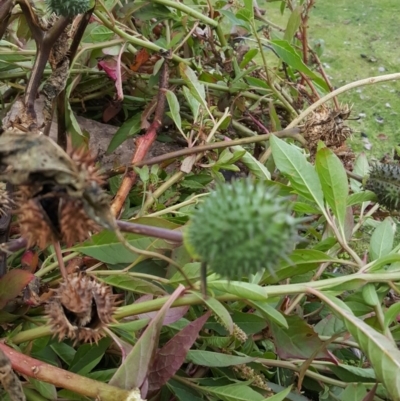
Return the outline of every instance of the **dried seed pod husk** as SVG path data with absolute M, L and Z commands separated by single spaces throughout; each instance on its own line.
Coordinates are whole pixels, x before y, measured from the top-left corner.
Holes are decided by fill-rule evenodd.
M 304 126 L 304 137 L 307 141 L 307 145 L 310 152 L 311 161 L 315 159 L 315 155 L 317 151 L 317 146 L 319 141 L 323 141 L 327 147 L 332 149 L 335 153 L 343 147 L 347 139 L 351 134 L 351 130 L 345 123 L 351 113 L 351 108 L 347 105 L 341 105 L 338 110 L 333 110 L 327 106 L 324 105 L 315 111 L 309 114 Z
M 97 281 L 93 278 L 82 274 L 76 274 L 67 278 L 56 291 L 46 306 L 46 312 L 48 316 L 53 335 L 57 337 L 61 341 L 66 337 L 76 342 L 80 341 L 89 342 L 98 342 L 104 335 L 102 329 L 113 322 L 112 315 L 117 304 L 117 296 L 112 294 L 112 288 Z

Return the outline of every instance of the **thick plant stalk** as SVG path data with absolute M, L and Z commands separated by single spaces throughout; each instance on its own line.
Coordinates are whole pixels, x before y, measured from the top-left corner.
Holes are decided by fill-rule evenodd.
M 83 395 L 105 401 L 123 401 L 129 399 L 130 392 L 125 390 L 72 373 L 48 364 L 20 353 L 0 342 L 0 349 L 11 362 L 13 369 L 18 372 L 29 377 L 55 385 L 55 386 L 70 390 Z
M 168 86 L 168 64 L 166 58 L 160 72 L 159 89 L 157 100 L 157 104 L 153 121 L 143 136 L 139 137 L 136 141 L 136 148 L 131 163 L 134 164 L 143 160 L 146 156 L 150 148 L 155 141 L 156 140 L 158 131 L 161 127 L 164 114 L 166 99 L 165 91 Z M 127 172 L 123 179 L 120 187 L 111 206 L 111 210 L 114 216 L 118 217 L 120 214 L 126 199 L 127 198 L 132 187 L 135 183 L 137 179 L 137 173 L 131 170 Z

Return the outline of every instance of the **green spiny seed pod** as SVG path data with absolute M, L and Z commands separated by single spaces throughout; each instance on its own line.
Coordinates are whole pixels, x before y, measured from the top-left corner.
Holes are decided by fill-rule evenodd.
M 371 169 L 369 176 L 364 184 L 364 188 L 375 193 L 379 203 L 390 211 L 395 210 L 399 210 L 400 204 L 400 166 L 393 164 L 376 164 Z
M 54 13 L 59 16 L 68 17 L 73 17 L 79 14 L 84 13 L 89 9 L 90 5 L 90 0 L 46 0 L 46 4 L 50 12 Z
M 194 213 L 184 234 L 185 244 L 193 256 L 203 261 L 217 273 L 230 279 L 257 272 L 264 267 L 273 273 L 283 258 L 287 258 L 291 253 L 298 238 L 297 232 L 299 227 L 300 221 L 290 215 L 291 208 L 287 198 L 278 197 L 276 190 L 261 183 L 254 183 L 246 181 L 235 181 L 230 184 L 219 185 L 207 198 Z

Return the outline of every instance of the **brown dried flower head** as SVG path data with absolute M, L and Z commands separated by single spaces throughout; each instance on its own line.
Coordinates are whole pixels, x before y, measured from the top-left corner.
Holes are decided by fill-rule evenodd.
M 97 342 L 104 336 L 102 328 L 113 322 L 112 315 L 117 304 L 117 295 L 113 295 L 111 287 L 96 281 L 91 277 L 81 274 L 74 274 L 61 284 L 46 306 L 46 312 L 48 316 L 53 335 L 57 337 L 61 341 L 66 337 L 76 342 L 80 341 L 87 342 Z
M 352 109 L 347 105 L 341 105 L 339 110 L 334 110 L 323 104 L 317 111 L 309 114 L 304 126 L 304 137 L 307 141 L 310 152 L 311 158 L 314 161 L 317 149 L 317 145 L 320 140 L 324 142 L 326 146 L 334 151 L 339 150 L 344 144 L 346 140 L 350 135 L 352 131 L 344 122 L 349 118 Z
M 20 186 L 17 196 L 19 222 L 21 235 L 27 239 L 29 247 L 37 245 L 44 250 L 51 242 L 57 240 L 65 242 L 69 247 L 77 242 L 81 242 L 88 238 L 90 232 L 98 231 L 98 226 L 87 213 L 87 207 L 84 199 L 70 194 L 65 186 L 56 184 L 52 182 L 48 183 L 44 180 L 34 180 L 31 184 Z M 98 169 L 95 165 L 95 159 L 86 150 L 80 149 L 70 153 L 71 161 L 74 165 L 74 169 L 78 174 L 78 181 L 86 182 L 86 186 L 89 190 L 94 186 L 100 194 L 104 194 L 99 185 L 104 184 L 104 179 L 98 174 Z M 109 199 L 105 194 L 107 204 L 109 208 Z M 87 192 L 86 188 L 82 194 Z

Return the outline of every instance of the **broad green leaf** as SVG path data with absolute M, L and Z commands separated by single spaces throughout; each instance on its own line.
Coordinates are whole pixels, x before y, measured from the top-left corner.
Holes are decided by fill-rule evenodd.
M 369 395 L 368 394 L 367 390 L 364 384 L 362 383 L 350 383 L 343 391 L 340 396 L 340 400 L 343 401 L 368 401 L 364 398 Z M 374 396 L 371 400 L 375 399 Z
M 57 355 L 69 366 L 72 362 L 76 353 L 76 350 L 71 346 L 63 342 L 60 342 L 56 343 L 52 343 L 50 346 Z
M 122 124 L 122 125 L 114 135 L 110 142 L 106 153 L 110 154 L 127 139 L 132 136 L 140 132 L 141 128 L 141 113 L 136 113 L 134 116 Z
M 395 303 L 392 305 L 385 311 L 384 316 L 384 322 L 385 328 L 388 328 L 394 321 L 398 321 L 398 320 L 400 313 L 400 303 Z
M 109 40 L 115 35 L 114 32 L 102 25 L 97 25 L 91 30 L 90 35 L 92 42 L 96 43 L 99 42 L 105 42 Z
M 354 382 L 358 381 L 369 382 L 373 383 L 376 382 L 376 376 L 374 370 L 371 368 L 363 368 L 350 365 L 340 364 L 338 365 L 334 365 L 330 366 L 330 370 L 334 371 L 334 374 L 338 376 L 340 380 L 347 382 Z
M 316 170 L 320 180 L 325 199 L 332 210 L 337 220 L 343 237 L 345 237 L 344 232 L 344 228 L 346 213 L 346 202 L 348 194 L 348 185 L 346 173 L 342 163 L 336 155 L 328 148 L 324 147 L 319 150 L 316 155 L 316 163 L 315 161 Z
M 242 60 L 240 64 L 240 68 L 244 69 L 247 65 L 253 58 L 257 56 L 258 52 L 258 49 L 252 48 L 254 49 L 251 49 L 244 55 Z
M 388 255 L 393 248 L 394 234 L 393 223 L 391 218 L 387 218 L 383 221 L 382 221 L 374 231 L 371 237 L 370 242 L 369 252 L 370 256 L 370 260 L 375 260 L 380 258 L 380 257 Z
M 373 201 L 377 201 L 376 194 L 371 191 L 367 190 L 366 191 L 358 192 L 351 194 L 347 199 L 347 206 L 350 206 L 360 204 L 364 202 Z
M 348 310 L 343 302 L 325 293 L 314 290 L 311 292 L 316 295 L 338 314 L 344 319 L 347 328 L 350 333 L 358 343 L 361 349 L 367 356 L 375 372 L 378 381 L 382 382 L 393 400 L 400 400 L 400 352 L 396 344 L 355 316 Z
M 170 391 L 174 394 L 179 401 L 204 401 L 204 398 L 199 395 L 196 391 L 188 386 L 186 386 L 182 383 L 176 381 L 172 379 L 168 381 L 166 385 Z
M 287 328 L 288 328 L 288 324 L 285 318 L 282 313 L 281 313 L 269 304 L 265 302 L 255 301 L 249 301 L 250 304 L 260 312 L 262 316 L 271 321 L 282 327 Z
M 365 177 L 369 172 L 369 165 L 368 160 L 365 153 L 363 152 L 357 156 L 354 166 L 353 173 L 354 173 L 362 177 Z M 353 192 L 356 193 L 362 191 L 362 183 L 354 179 L 350 179 L 350 186 Z
M 98 342 L 98 344 L 84 344 L 79 347 L 69 368 L 70 372 L 78 373 L 82 375 L 88 374 L 100 361 L 103 357 L 111 342 L 111 338 L 105 337 Z
M 191 93 L 191 92 L 188 87 L 184 86 L 182 87 L 183 93 L 191 110 L 193 116 L 194 122 L 196 122 L 198 118 L 200 107 L 200 103 Z
M 57 392 L 56 387 L 52 384 L 37 380 L 33 378 L 29 378 L 29 381 L 33 386 L 40 394 L 41 395 L 48 400 L 55 401 L 57 400 Z
M 249 336 L 260 332 L 267 327 L 267 323 L 264 317 L 251 313 L 247 313 L 239 311 L 235 311 L 232 315 L 233 322 L 238 326 Z
M 179 66 L 180 75 L 189 89 L 194 98 L 207 110 L 207 104 L 205 98 L 205 89 L 204 84 L 200 83 L 194 71 L 188 66 L 186 64 L 180 63 Z
M 272 274 L 267 271 L 264 274 L 262 281 L 263 284 L 271 284 L 285 279 L 294 276 L 306 273 L 315 269 L 322 263 L 327 262 L 333 262 L 335 259 L 318 250 L 308 249 L 295 249 L 289 257 L 290 261 L 283 261 L 279 269 Z
M 271 180 L 271 175 L 268 169 L 253 156 L 242 147 L 238 145 L 231 148 L 235 151 L 244 152 L 241 158 L 242 163 L 247 167 L 254 176 L 260 179 L 265 180 Z
M 170 115 L 180 132 L 181 130 L 181 125 L 180 106 L 178 100 L 174 92 L 167 90 L 166 93 L 166 97 L 169 107 L 170 111 Z
M 301 21 L 301 14 L 303 10 L 303 6 L 297 6 L 292 12 L 288 20 L 287 25 L 285 31 L 284 38 L 288 43 L 292 42 L 294 36 L 299 28 Z
M 303 61 L 299 53 L 297 53 L 293 46 L 286 40 L 275 39 L 277 40 L 271 40 L 270 43 L 272 47 L 281 60 L 287 64 L 290 67 L 303 73 L 312 78 L 314 82 L 318 84 L 323 90 L 327 91 L 328 89 L 327 85 L 325 81 L 306 66 Z
M 158 341 L 166 313 L 184 290 L 183 286 L 179 285 L 177 289 L 171 295 L 150 323 L 133 348 L 116 372 L 108 384 L 125 389 L 140 388 L 148 375 L 149 369 L 155 353 L 158 347 Z
M 197 350 L 190 350 L 186 356 L 186 360 L 193 363 L 197 365 L 211 367 L 224 367 L 245 364 L 253 361 L 257 358 L 246 356 L 239 356 L 224 354 L 216 352 Z
M 214 313 L 220 320 L 225 329 L 232 335 L 233 329 L 233 323 L 232 318 L 230 314 L 222 303 L 215 298 L 211 297 L 208 297 L 204 299 L 202 295 L 196 292 L 191 293 L 195 295 L 201 299 Z
M 331 359 L 322 341 L 312 327 L 307 324 L 304 320 L 297 316 L 288 316 L 286 317 L 288 328 L 283 328 L 270 321 L 269 328 L 271 332 L 277 353 L 282 359 L 294 358 L 295 359 L 307 359 L 312 356 L 316 359 Z
M 180 271 L 178 271 L 172 276 L 170 280 L 169 279 L 170 284 L 185 283 L 186 283 L 188 278 L 191 282 L 192 281 L 200 279 L 201 262 L 195 262 L 191 263 L 187 263 L 182 269 L 186 276 L 185 278 Z
M 306 158 L 298 148 L 288 144 L 283 140 L 273 135 L 270 137 L 270 143 L 274 160 L 277 167 L 290 181 L 295 191 L 306 198 L 315 202 L 322 212 L 324 209 L 324 204 L 322 187 L 317 174 L 314 168 L 306 159 Z
M 267 401 L 284 401 L 288 395 L 289 395 L 291 391 L 291 387 L 288 387 L 288 388 L 270 397 L 268 397 Z
M 221 291 L 229 294 L 233 294 L 245 299 L 254 300 L 265 300 L 266 298 L 265 292 L 263 288 L 255 284 L 251 284 L 243 282 L 233 281 L 219 280 L 217 281 L 209 281 L 207 285 L 209 289 Z
M 216 397 L 216 399 L 223 401 L 262 401 L 266 399 L 260 394 L 247 385 L 241 383 L 224 386 L 202 386 L 202 389 L 206 391 L 210 394 Z
M 380 270 L 381 268 L 385 266 L 393 263 L 400 262 L 400 255 L 398 254 L 390 254 L 382 257 L 377 260 L 374 260 L 371 264 L 368 270 L 370 272 L 376 272 Z
M 111 275 L 104 277 L 100 276 L 98 279 L 113 287 L 119 288 L 139 294 L 143 294 L 166 295 L 165 291 L 160 287 L 148 281 L 134 277 L 133 277 L 126 274 L 122 275 Z

